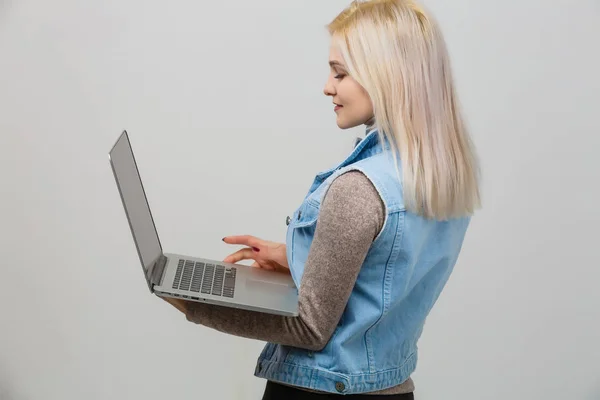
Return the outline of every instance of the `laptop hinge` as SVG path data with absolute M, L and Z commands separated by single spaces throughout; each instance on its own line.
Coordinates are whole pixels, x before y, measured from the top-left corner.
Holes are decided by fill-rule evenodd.
M 164 255 L 160 255 L 158 259 L 153 266 L 150 272 L 149 270 L 150 276 L 150 281 L 152 285 L 160 285 L 162 276 L 168 260 Z

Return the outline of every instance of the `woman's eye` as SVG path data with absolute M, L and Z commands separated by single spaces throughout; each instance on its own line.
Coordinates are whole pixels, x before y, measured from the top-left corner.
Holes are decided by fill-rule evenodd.
M 333 77 L 336 79 L 341 79 L 346 75 L 340 74 L 338 74 Z

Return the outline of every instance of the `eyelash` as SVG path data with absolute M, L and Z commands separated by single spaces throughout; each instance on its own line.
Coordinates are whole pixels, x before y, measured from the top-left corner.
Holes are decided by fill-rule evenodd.
M 342 74 L 338 74 L 333 77 L 336 79 L 341 79 L 346 75 Z

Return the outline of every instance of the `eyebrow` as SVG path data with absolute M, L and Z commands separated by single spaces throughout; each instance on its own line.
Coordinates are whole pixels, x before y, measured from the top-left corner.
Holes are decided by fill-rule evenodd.
M 336 61 L 329 61 L 329 65 L 332 67 L 333 67 L 337 66 L 345 69 L 344 64 L 343 66 L 340 62 Z

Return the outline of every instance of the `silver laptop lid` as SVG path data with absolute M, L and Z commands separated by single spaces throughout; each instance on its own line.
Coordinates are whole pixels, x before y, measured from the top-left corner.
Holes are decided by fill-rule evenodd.
M 162 247 L 156 229 L 136 163 L 127 132 L 123 131 L 119 138 L 109 153 L 109 157 L 113 171 L 134 240 L 149 288 L 152 289 L 149 277 L 152 272 L 152 268 L 162 254 Z

